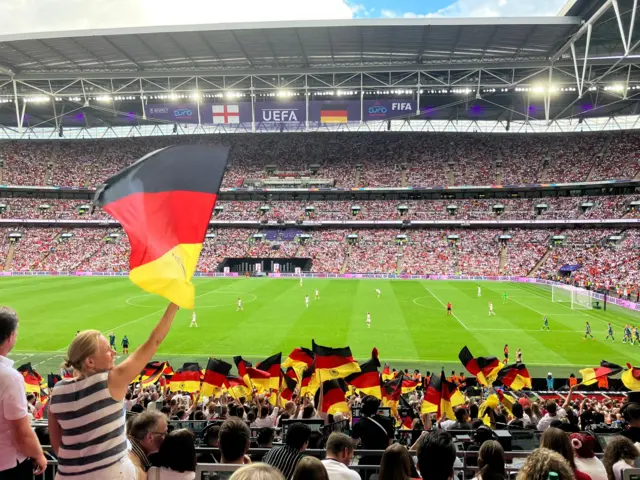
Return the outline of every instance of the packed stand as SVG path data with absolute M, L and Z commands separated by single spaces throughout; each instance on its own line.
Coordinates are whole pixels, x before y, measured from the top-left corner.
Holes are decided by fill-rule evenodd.
M 359 230 L 353 233 L 358 235 L 357 240 L 348 248 L 348 255 L 347 272 L 352 273 L 396 273 L 397 267 L 397 261 L 396 257 L 399 251 L 396 241 L 396 236 L 401 232 L 397 230 L 379 230 Z
M 548 249 L 550 240 L 549 237 L 552 232 L 540 230 L 513 229 L 507 232 L 511 237 L 506 243 L 507 261 L 501 274 L 508 276 L 527 276 L 535 266 L 542 258 Z
M 594 181 L 599 180 L 605 180 L 613 178 L 626 179 L 634 179 L 640 171 L 640 136 L 630 132 L 612 134 L 610 143 L 606 151 L 603 161 L 597 162 L 590 176 L 590 180 Z
M 544 159 L 548 153 L 550 141 L 550 137 L 543 135 L 507 135 L 500 138 L 500 147 L 502 155 L 502 184 L 508 185 L 519 184 L 529 184 L 540 183 L 540 177 L 544 164 Z
M 601 152 L 605 144 L 606 136 L 599 134 L 582 134 L 578 135 L 571 135 L 568 139 L 562 136 L 558 136 L 551 140 L 550 155 L 550 162 L 543 175 L 545 176 L 540 181 L 545 181 L 563 183 L 582 182 L 587 180 L 589 173 L 596 163 L 596 155 Z M 615 170 L 611 170 L 611 174 L 617 178 L 618 174 Z
M 303 243 L 298 253 L 298 258 L 308 258 L 312 259 L 312 272 L 340 273 L 345 261 L 347 249 L 346 236 L 350 231 L 345 230 L 321 230 L 311 232 L 312 238 Z

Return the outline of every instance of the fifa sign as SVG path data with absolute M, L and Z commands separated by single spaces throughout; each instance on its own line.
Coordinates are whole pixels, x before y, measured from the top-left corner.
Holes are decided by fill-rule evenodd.
M 403 111 L 409 112 L 413 111 L 412 104 L 407 102 L 393 102 L 392 105 L 392 111 Z

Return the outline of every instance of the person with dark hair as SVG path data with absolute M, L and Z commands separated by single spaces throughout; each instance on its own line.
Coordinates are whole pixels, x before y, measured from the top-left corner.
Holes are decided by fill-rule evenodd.
M 562 419 L 566 418 L 566 412 L 563 408 L 559 408 L 555 400 L 549 400 L 546 404 L 547 413 L 542 417 L 538 423 L 537 428 L 538 431 L 544 431 L 551 426 L 551 424 L 554 420 L 558 420 L 562 421 Z
M 194 480 L 195 476 L 196 462 L 195 437 L 193 433 L 186 429 L 179 429 L 171 432 L 167 435 L 161 446 L 157 456 L 158 460 L 158 465 L 150 468 L 147 474 L 147 480 Z
M 629 423 L 629 428 L 621 434 L 635 443 L 640 443 L 640 392 L 629 392 L 627 403 L 624 404 L 622 408 L 625 417 Z
M 519 403 L 517 402 L 512 405 L 512 413 L 514 418 L 507 424 L 511 427 L 520 428 L 526 428 L 530 427 L 532 423 L 529 415 L 524 412 L 524 407 Z
M 145 473 L 152 465 L 149 456 L 158 452 L 168 432 L 168 423 L 166 418 L 163 414 L 153 411 L 146 411 L 137 415 L 130 420 L 127 425 L 127 434 L 131 445 L 131 449 L 128 455 L 136 470 L 136 474 L 139 479 L 144 477 Z
M 410 480 L 412 477 L 412 460 L 407 448 L 399 444 L 393 444 L 387 448 L 382 456 L 380 466 L 380 471 L 377 480 Z
M 0 307 L 0 407 L 0 462 L 0 478 L 4 479 L 29 480 L 33 477 L 34 469 L 39 474 L 47 468 L 47 460 L 36 435 L 31 427 L 23 376 L 13 368 L 14 362 L 6 358 L 17 342 L 18 328 L 18 317 L 16 312 L 6 307 Z
M 478 466 L 479 470 L 475 480 L 505 480 L 507 476 L 505 469 L 505 462 L 504 451 L 500 443 L 495 440 L 489 440 L 484 442 L 480 448 L 478 456 Z
M 324 466 L 320 460 L 312 456 L 308 456 L 301 459 L 298 463 L 291 478 L 293 480 L 329 480 L 327 472 Z
M 205 429 L 203 433 L 205 448 L 219 449 L 219 439 L 220 425 L 214 424 L 209 424 Z M 197 463 L 221 463 L 221 455 L 218 449 L 217 451 L 201 453 L 197 455 Z
M 348 468 L 352 461 L 354 454 L 355 445 L 353 439 L 342 433 L 334 432 L 329 435 L 326 445 L 326 456 L 323 462 L 328 474 L 330 480 L 360 480 L 360 476 L 357 472 L 353 471 Z
M 417 449 L 418 468 L 422 476 L 431 480 L 450 480 L 454 475 L 453 469 L 456 458 L 456 450 L 451 435 L 444 431 L 439 430 L 426 433 L 419 442 Z
M 455 420 L 445 420 L 440 422 L 440 427 L 444 430 L 470 430 L 471 426 L 469 422 L 469 417 L 467 409 L 464 407 L 457 407 L 454 412 Z
M 553 427 L 549 427 L 543 433 L 540 440 L 540 447 L 552 450 L 563 456 L 567 461 L 571 467 L 577 480 L 591 480 L 590 476 L 578 470 L 575 461 L 574 451 L 568 434 L 557 428 Z
M 634 467 L 634 463 L 637 457 L 640 456 L 638 449 L 632 441 L 625 437 L 621 436 L 615 436 L 609 440 L 604 452 L 603 463 L 605 467 L 607 474 L 609 480 L 622 480 L 624 474 L 624 470 Z
M 360 448 L 367 450 L 384 450 L 393 442 L 394 436 L 394 422 L 390 419 L 377 414 L 380 406 L 380 400 L 374 396 L 368 395 L 362 399 L 361 413 L 362 417 L 352 428 L 352 438 L 360 442 Z M 366 465 L 378 465 L 380 460 L 379 456 L 363 456 L 360 460 L 359 464 Z
M 275 431 L 273 428 L 265 427 L 259 430 L 256 440 L 259 448 L 264 449 L 268 449 L 272 448 L 275 435 Z M 261 462 L 266 454 L 266 452 L 258 452 L 251 455 L 252 462 Z
M 250 447 L 251 441 L 251 434 L 250 429 L 244 421 L 236 417 L 231 417 L 221 425 L 219 433 L 219 446 L 221 453 L 221 463 L 226 464 L 239 464 L 241 465 L 251 463 L 250 459 L 246 455 Z
M 296 422 L 289 426 L 286 436 L 285 445 L 274 448 L 264 457 L 263 462 L 276 468 L 283 474 L 286 479 L 291 479 L 294 471 L 298 463 L 302 458 L 301 453 L 307 448 L 311 434 L 310 428 L 305 424 Z

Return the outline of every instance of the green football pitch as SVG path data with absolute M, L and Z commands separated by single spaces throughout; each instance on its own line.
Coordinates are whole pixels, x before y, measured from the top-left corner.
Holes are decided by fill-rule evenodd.
M 258 361 L 280 350 L 284 357 L 295 347 L 311 345 L 312 338 L 322 345 L 337 347 L 348 345 L 358 361 L 368 360 L 372 347 L 378 347 L 381 360 L 396 368 L 463 370 L 456 356 L 465 344 L 475 356 L 493 355 L 502 359 L 503 344 L 508 343 L 513 361 L 517 347 L 522 349 L 524 362 L 534 376 L 543 376 L 551 370 L 557 378 L 604 360 L 621 364 L 640 364 L 640 347 L 621 344 L 624 323 L 640 324 L 640 314 L 612 306 L 606 310 L 571 310 L 570 304 L 552 303 L 550 289 L 536 285 L 495 282 L 441 281 L 305 279 L 302 288 L 298 279 L 210 278 L 196 280 L 196 308 L 198 328 L 190 328 L 191 311 L 180 311 L 156 358 L 170 361 L 176 370 L 186 361 L 199 361 L 203 366 L 210 355 L 229 360 L 235 355 Z M 41 374 L 57 372 L 67 347 L 77 330 L 92 329 L 116 333 L 118 346 L 123 335 L 127 335 L 133 348 L 144 341 L 166 306 L 165 299 L 142 292 L 126 278 L 84 277 L 2 277 L 0 281 L 0 303 L 15 308 L 20 316 L 19 340 L 11 356 L 18 364 L 31 362 Z M 595 340 L 583 340 L 585 321 L 591 322 Z M 614 324 L 616 341 L 605 341 L 607 322 Z M 551 331 L 541 331 L 543 314 L 549 316 Z M 237 297 L 243 298 L 244 311 L 236 312 Z M 445 304 L 453 303 L 453 316 L 446 316 Z M 488 316 L 488 300 L 493 302 L 496 315 Z M 366 313 L 371 312 L 371 328 L 366 325 Z M 477 285 L 482 287 L 482 298 L 477 297 Z M 309 308 L 305 307 L 305 294 L 310 296 Z M 507 304 L 501 299 L 504 292 L 508 295 Z M 377 298 L 375 289 L 381 289 L 381 297 Z M 314 299 L 317 288 L 321 299 Z

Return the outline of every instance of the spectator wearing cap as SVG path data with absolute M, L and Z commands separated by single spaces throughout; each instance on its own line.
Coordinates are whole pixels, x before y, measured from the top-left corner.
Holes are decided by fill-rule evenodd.
M 286 479 L 291 479 L 295 468 L 302 458 L 301 453 L 307 449 L 311 432 L 310 428 L 306 424 L 300 423 L 293 423 L 287 431 L 285 445 L 274 448 L 264 457 L 264 463 L 272 466 L 278 469 Z
M 355 446 L 353 439 L 343 433 L 333 432 L 328 438 L 326 446 L 326 457 L 322 462 L 326 468 L 330 480 L 360 480 L 360 475 L 348 468 L 353 459 Z
M 592 480 L 607 480 L 607 475 L 606 470 L 603 464 L 595 455 L 595 440 L 593 436 L 589 434 L 577 433 L 573 433 L 570 437 L 572 446 L 575 453 L 575 463 L 578 470 L 585 473 L 590 476 Z

